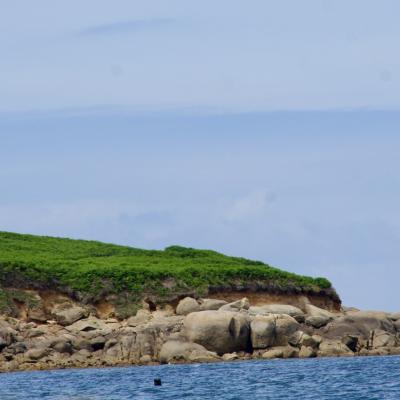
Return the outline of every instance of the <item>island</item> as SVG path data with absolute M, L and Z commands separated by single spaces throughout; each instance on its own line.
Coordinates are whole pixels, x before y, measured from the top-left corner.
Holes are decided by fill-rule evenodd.
M 393 355 L 400 354 L 400 314 L 377 311 L 363 311 L 342 305 L 340 297 L 327 279 L 319 277 L 314 278 L 287 272 L 258 261 L 224 255 L 214 251 L 172 246 L 162 250 L 149 250 L 91 241 L 0 232 L 0 371 L 128 365 L 147 365 L 163 363 L 214 362 L 255 359 L 331 356 Z

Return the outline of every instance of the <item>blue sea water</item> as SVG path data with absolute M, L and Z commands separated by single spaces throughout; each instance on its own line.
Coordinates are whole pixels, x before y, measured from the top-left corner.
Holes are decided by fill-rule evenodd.
M 179 399 L 255 400 L 260 399 L 344 399 L 348 400 L 365 399 L 400 399 L 400 357 L 356 357 L 354 358 L 331 358 L 254 361 L 208 364 L 154 366 L 96 369 L 84 369 L 6 373 L 0 375 L 0 400 L 40 399 L 78 400 Z M 163 385 L 159 388 L 153 385 L 154 378 L 162 378 Z

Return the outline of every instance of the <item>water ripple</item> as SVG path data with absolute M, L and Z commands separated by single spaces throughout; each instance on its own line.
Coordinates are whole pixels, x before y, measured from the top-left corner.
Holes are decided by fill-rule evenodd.
M 217 399 L 221 400 L 296 399 L 308 400 L 312 399 L 325 400 L 342 398 L 347 400 L 376 399 L 400 400 L 400 357 L 369 357 L 279 360 L 208 364 L 198 365 L 169 365 L 153 367 L 137 367 L 8 373 L 0 375 L 0 400 L 41 400 L 45 399 L 64 400 L 128 400 L 185 399 L 192 400 Z M 153 380 L 156 376 L 162 378 L 163 384 L 160 388 L 153 386 Z

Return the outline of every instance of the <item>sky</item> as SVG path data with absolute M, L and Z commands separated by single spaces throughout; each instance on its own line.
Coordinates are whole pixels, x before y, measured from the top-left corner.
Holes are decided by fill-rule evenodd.
M 18 1 L 2 3 L 0 26 L 0 230 L 93 239 L 148 248 L 163 248 L 172 244 L 214 249 L 223 253 L 257 259 L 294 272 L 329 278 L 346 304 L 366 309 L 398 310 L 400 218 L 398 208 L 400 197 L 399 154 L 400 144 L 400 30 L 398 1 L 278 1 L 146 1 Z

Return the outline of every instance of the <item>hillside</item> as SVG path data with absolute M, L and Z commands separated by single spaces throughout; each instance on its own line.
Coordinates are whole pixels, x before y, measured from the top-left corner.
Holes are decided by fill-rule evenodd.
M 64 293 L 75 299 L 88 303 L 95 303 L 108 297 L 123 307 L 137 303 L 146 297 L 157 303 L 176 300 L 188 294 L 197 296 L 226 291 L 264 291 L 276 293 L 303 293 L 328 297 L 340 304 L 340 300 L 326 278 L 313 278 L 294 274 L 270 266 L 262 262 L 235 257 L 231 257 L 209 250 L 199 250 L 177 246 L 168 247 L 164 250 L 147 250 L 98 242 L 0 232 L 0 282 L 2 290 L 3 307 L 10 295 L 18 303 L 18 289 L 31 289 L 39 291 L 56 291 Z

